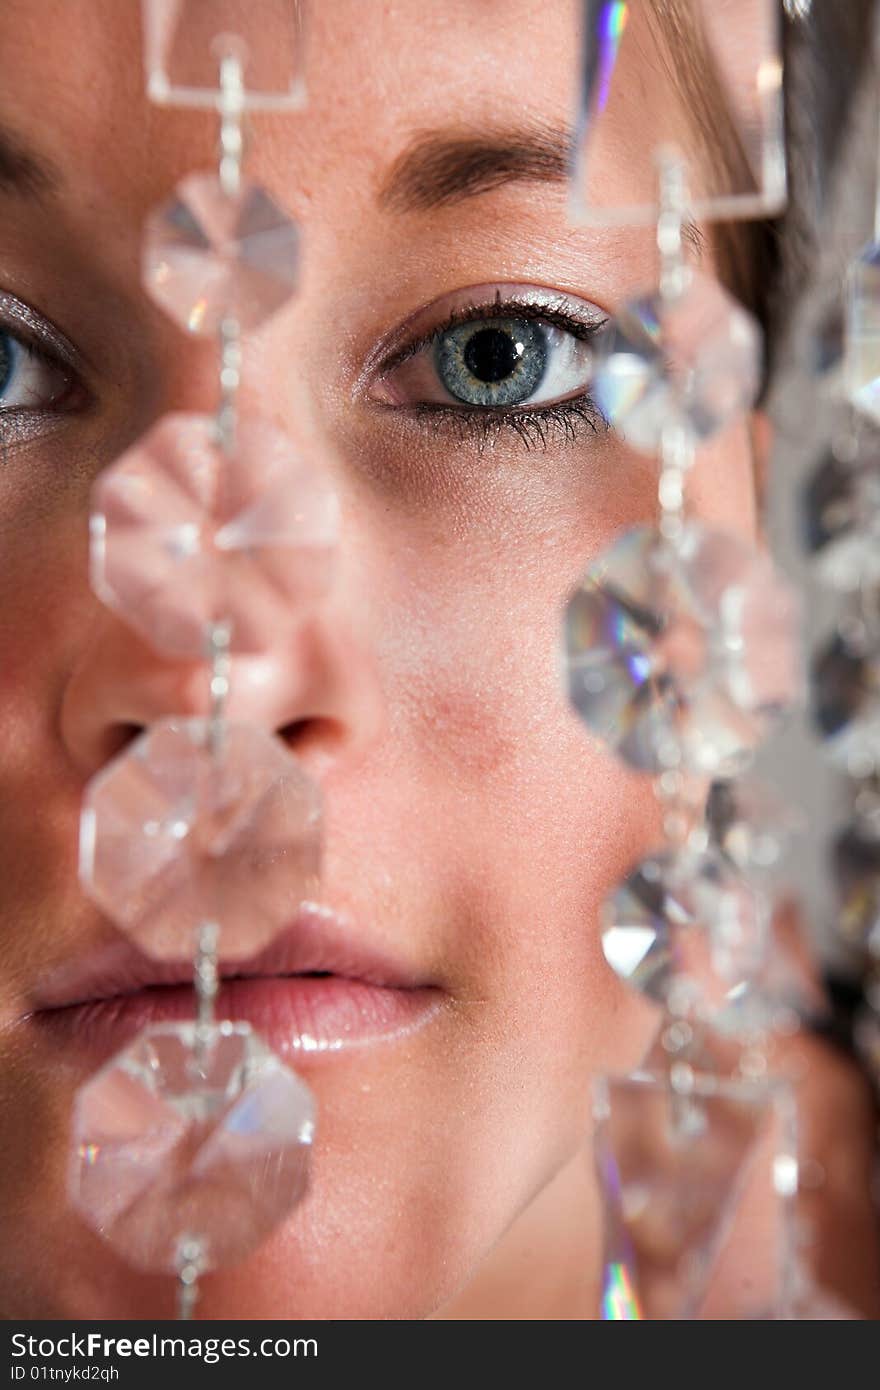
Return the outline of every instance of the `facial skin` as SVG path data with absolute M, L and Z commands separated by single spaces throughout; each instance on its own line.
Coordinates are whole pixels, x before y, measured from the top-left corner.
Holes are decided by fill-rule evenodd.
M 556 668 L 561 606 L 586 564 L 622 530 L 655 514 L 656 465 L 583 421 L 524 441 L 510 426 L 487 437 L 376 399 L 369 366 L 413 315 L 438 324 L 456 291 L 496 286 L 545 288 L 599 318 L 657 278 L 651 231 L 592 231 L 567 224 L 565 182 L 515 182 L 437 207 L 404 212 L 376 196 L 414 135 L 451 125 L 457 133 L 567 123 L 574 107 L 573 4 L 521 0 L 386 4 L 339 0 L 315 7 L 308 62 L 309 106 L 299 115 L 254 117 L 245 170 L 303 225 L 304 259 L 299 295 L 246 344 L 241 412 L 267 418 L 328 467 L 343 510 L 343 540 L 335 589 L 310 622 L 252 665 L 233 663 L 231 714 L 280 732 L 325 792 L 325 900 L 442 993 L 437 1016 L 406 1039 L 295 1061 L 319 1101 L 311 1192 L 278 1233 L 245 1264 L 205 1280 L 200 1317 L 406 1318 L 497 1315 L 498 1300 L 541 1316 L 592 1316 L 596 1303 L 600 1220 L 585 1153 L 589 1077 L 635 1064 L 650 1038 L 655 1016 L 613 979 L 602 956 L 595 918 L 600 901 L 659 835 L 653 792 L 587 735 L 567 707 Z M 42 199 L 6 196 L 0 226 L 0 286 L 61 330 L 84 354 L 83 395 L 8 446 L 0 473 L 0 745 L 3 930 L 0 940 L 1 1310 L 7 1319 L 170 1316 L 172 1281 L 133 1272 L 71 1212 L 63 1187 L 71 1097 L 89 1073 L 73 1051 L 61 1053 L 27 1014 L 40 975 L 115 935 L 82 894 L 75 871 L 79 809 L 85 783 L 142 725 L 205 707 L 204 671 L 165 661 L 95 600 L 86 581 L 89 490 L 97 474 L 170 409 L 215 409 L 216 345 L 186 338 L 140 292 L 138 262 L 143 219 L 187 171 L 214 167 L 216 128 L 211 115 L 152 108 L 142 99 L 138 6 L 116 0 L 5 0 L 0 16 L 4 77 L 0 119 L 61 168 L 63 187 Z M 688 494 L 692 514 L 751 536 L 756 522 L 746 421 L 701 454 Z

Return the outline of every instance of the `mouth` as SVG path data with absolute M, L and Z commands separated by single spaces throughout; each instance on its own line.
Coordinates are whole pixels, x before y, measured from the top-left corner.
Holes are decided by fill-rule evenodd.
M 428 1023 L 442 1005 L 443 991 L 399 957 L 384 954 L 364 940 L 342 916 L 318 904 L 304 904 L 293 923 L 265 949 L 248 961 L 219 962 L 215 1017 L 249 1022 L 276 1054 L 296 1062 L 310 1056 L 330 1056 L 403 1037 Z M 34 1026 L 64 1050 L 104 1061 L 152 1024 L 193 1019 L 196 1009 L 191 962 L 154 961 L 137 950 L 122 936 L 103 949 L 54 970 L 36 986 L 28 1016 Z

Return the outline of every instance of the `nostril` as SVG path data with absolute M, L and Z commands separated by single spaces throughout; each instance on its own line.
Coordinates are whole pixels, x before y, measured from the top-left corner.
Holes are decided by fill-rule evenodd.
M 124 722 L 112 725 L 106 732 L 103 737 L 100 750 L 100 761 L 102 766 L 114 758 L 132 743 L 144 731 L 145 725 Z
M 278 730 L 278 735 L 296 756 L 322 764 L 334 761 L 345 742 L 345 726 L 342 722 L 329 718 L 316 717 L 293 721 Z

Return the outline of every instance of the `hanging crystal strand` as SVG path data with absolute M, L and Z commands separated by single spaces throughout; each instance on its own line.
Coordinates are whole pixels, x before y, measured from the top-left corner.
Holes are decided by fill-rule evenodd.
M 178 1259 L 177 1316 L 178 1320 L 192 1320 L 198 1300 L 199 1280 L 202 1266 L 203 1250 L 201 1242 L 185 1238 L 180 1243 Z
M 766 901 L 756 880 L 712 836 L 704 815 L 706 780 L 741 774 L 754 749 L 798 694 L 796 605 L 765 555 L 734 536 L 704 528 L 686 516 L 686 485 L 697 447 L 752 404 L 759 379 L 757 328 L 712 280 L 686 265 L 683 235 L 688 208 L 685 167 L 674 149 L 659 152 L 658 289 L 621 308 L 600 345 L 594 392 L 629 446 L 658 456 L 658 516 L 656 524 L 627 533 L 590 567 L 567 606 L 565 624 L 568 691 L 577 712 L 630 766 L 652 774 L 661 809 L 663 844 L 636 865 L 602 907 L 600 919 L 604 957 L 621 978 L 662 1007 L 656 1045 L 633 1076 L 601 1079 L 597 1089 L 595 1155 L 607 1214 L 603 1314 L 610 1317 L 696 1317 L 741 1174 L 771 1124 L 776 1095 L 766 1077 L 764 982 L 769 928 Z M 739 826 L 733 842 L 758 843 Z
M 253 103 L 243 80 L 249 50 L 237 37 L 224 35 L 215 44 L 215 88 L 175 84 L 163 67 L 153 88 L 164 102 L 214 106 L 220 116 L 219 169 L 184 177 L 171 200 L 148 218 L 143 259 L 144 287 L 187 333 L 219 335 L 219 400 L 215 415 L 168 414 L 100 477 L 93 494 L 90 576 L 97 595 L 166 658 L 206 661 L 210 691 L 206 717 L 168 717 L 151 726 L 92 779 L 86 790 L 81 821 L 80 866 L 82 886 L 103 912 L 147 954 L 160 960 L 192 959 L 196 1006 L 194 1019 L 149 1026 L 80 1089 L 74 1103 L 70 1198 L 85 1220 L 133 1266 L 174 1276 L 180 1319 L 194 1318 L 202 1276 L 248 1256 L 304 1196 L 316 1110 L 310 1091 L 246 1023 L 215 1018 L 220 960 L 249 958 L 289 924 L 297 903 L 317 897 L 321 842 L 321 793 L 280 739 L 256 725 L 226 721 L 233 652 L 263 651 L 327 589 L 339 509 L 322 473 L 300 461 L 289 439 L 264 423 L 238 419 L 242 331 L 262 322 L 290 297 L 295 281 L 298 242 L 295 225 L 264 191 L 242 178 L 243 114 Z M 144 1 L 152 54 L 170 52 L 193 12 Z M 294 84 L 284 93 L 261 92 L 257 105 L 291 109 Z
M 862 985 L 863 1002 L 854 1015 L 853 1038 L 880 1092 L 880 763 L 880 434 L 880 96 L 878 88 L 877 167 L 872 238 L 847 269 L 844 388 L 850 413 L 848 471 L 834 488 L 828 482 L 828 463 L 820 467 L 808 491 L 808 545 L 823 581 L 851 600 L 831 640 L 818 652 L 812 667 L 814 720 L 831 763 L 852 781 L 852 815 L 831 848 L 839 899 L 838 936 Z M 875 8 L 875 68 L 880 70 L 880 9 Z

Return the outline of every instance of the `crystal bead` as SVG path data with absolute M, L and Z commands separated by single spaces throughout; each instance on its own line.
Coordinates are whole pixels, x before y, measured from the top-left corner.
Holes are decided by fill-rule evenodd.
M 713 842 L 742 872 L 764 874 L 774 870 L 790 840 L 808 829 L 808 821 L 802 811 L 783 800 L 773 787 L 753 776 L 747 776 L 734 781 L 717 781 L 712 784 L 706 806 L 706 820 Z
M 198 1047 L 195 1023 L 166 1023 L 149 1028 L 86 1083 L 75 1097 L 73 1116 L 73 1152 L 69 1181 L 72 1201 L 85 1220 L 130 1263 L 146 1270 L 176 1272 L 182 1242 L 194 1244 L 204 1270 L 242 1260 L 279 1224 L 305 1193 L 315 1105 L 307 1086 L 268 1049 L 247 1023 L 226 1021 L 209 1029 Z
M 836 840 L 834 847 L 834 866 L 839 898 L 838 932 L 845 942 L 861 951 L 866 951 L 880 962 L 880 840 L 855 822 L 847 826 Z
M 738 1180 L 771 1113 L 765 1088 L 704 1078 L 685 1068 L 673 1084 L 648 1077 L 600 1078 L 596 1086 L 594 1147 L 604 1212 L 604 1244 L 601 1316 L 604 1320 L 693 1318 L 707 1288 L 710 1271 L 738 1196 Z
M 85 792 L 80 831 L 80 876 L 85 890 L 106 915 L 153 957 L 185 960 L 192 953 L 195 930 L 205 921 L 218 924 L 220 953 L 225 959 L 247 958 L 292 922 L 302 902 L 316 897 L 320 856 L 320 793 L 279 740 L 258 727 L 242 724 L 225 724 L 219 748 L 211 748 L 208 720 L 175 718 L 152 726 L 92 779 Z
M 783 710 L 795 699 L 799 689 L 795 599 L 775 575 L 768 557 L 731 535 L 690 524 L 675 547 L 662 541 L 652 529 L 630 530 L 592 564 L 566 607 L 565 627 L 568 694 L 582 720 L 632 767 L 656 772 L 679 763 L 692 772 L 718 776 L 737 772 Z
M 688 88 L 682 61 L 683 27 L 674 24 L 665 35 L 650 3 L 629 3 L 625 0 L 580 0 L 579 106 L 573 123 L 576 135 L 572 189 L 573 217 L 592 225 L 632 227 L 656 221 L 658 185 L 654 155 L 660 148 L 674 143 L 687 163 L 692 195 L 689 210 L 696 221 L 763 218 L 784 208 L 786 184 L 782 105 L 781 27 L 778 0 L 748 0 L 747 4 L 729 4 L 711 0 L 689 0 L 685 21 L 688 47 L 699 54 L 704 73 L 711 72 L 713 99 L 724 113 L 725 134 L 736 157 L 707 157 L 708 128 L 696 115 L 698 96 Z M 681 100 L 670 100 L 670 81 L 680 85 Z M 787 0 L 792 3 L 808 6 L 809 0 Z
M 801 1321 L 860 1320 L 860 1314 L 832 1293 L 816 1285 L 811 1277 L 805 1273 L 800 1273 L 796 1286 L 789 1297 L 780 1297 L 772 1306 L 751 1314 L 748 1320 L 796 1320 Z
M 604 956 L 620 979 L 653 1000 L 668 1005 L 675 999 L 694 1003 L 704 1015 L 724 1005 L 729 990 L 751 979 L 761 968 L 767 949 L 767 923 L 762 901 L 752 884 L 716 851 L 687 848 L 660 852 L 643 860 L 603 904 L 599 918 Z
M 204 659 L 210 625 L 231 621 L 231 651 L 256 651 L 272 645 L 329 586 L 338 527 L 338 501 L 321 472 L 301 462 L 289 438 L 262 421 L 245 420 L 238 425 L 232 454 L 221 449 L 212 417 L 192 414 L 171 414 L 162 419 L 98 479 L 94 490 L 91 529 L 91 578 L 96 594 L 161 651 L 179 659 Z
M 606 418 L 635 450 L 658 453 L 664 431 L 675 423 L 695 442 L 705 440 L 748 411 L 757 396 L 760 382 L 760 332 L 753 318 L 729 296 L 714 278 L 693 271 L 686 290 L 668 304 L 658 292 L 635 300 L 623 307 L 597 341 L 595 370 L 591 394 Z
M 857 1051 L 863 1061 L 876 1088 L 880 1089 L 880 1012 L 870 1007 L 866 1007 L 860 1011 L 856 1018 L 854 1026 L 854 1039 Z
M 242 7 L 241 0 L 142 0 L 144 28 L 144 55 L 148 94 L 154 102 L 179 106 L 216 106 L 219 98 L 219 65 L 221 56 L 230 51 L 240 56 L 243 69 L 242 110 L 292 110 L 300 108 L 306 95 L 302 75 L 302 5 L 285 0 L 260 0 L 259 9 Z
M 880 584 L 880 467 L 876 458 L 850 463 L 841 461 L 832 453 L 822 462 L 809 481 L 804 496 L 806 543 L 822 580 L 831 587 L 844 592 L 857 590 L 864 584 Z
M 880 765 L 880 666 L 876 657 L 858 640 L 838 632 L 818 655 L 814 663 L 812 684 L 814 721 L 824 741 L 826 752 L 832 764 L 850 776 L 866 777 Z
M 193 334 L 217 335 L 224 320 L 233 319 L 242 331 L 254 330 L 289 299 L 295 288 L 298 269 L 298 228 L 262 188 L 244 181 L 236 194 L 224 192 L 216 173 L 192 173 L 179 183 L 172 198 L 150 212 L 145 224 L 142 270 L 144 287 L 160 307 L 179 325 Z
M 848 284 L 846 357 L 845 371 L 847 394 L 855 408 L 873 420 L 880 422 L 880 243 L 872 242 L 865 246 L 850 266 Z

